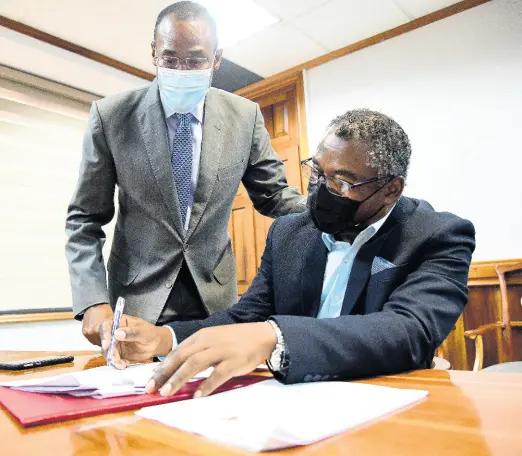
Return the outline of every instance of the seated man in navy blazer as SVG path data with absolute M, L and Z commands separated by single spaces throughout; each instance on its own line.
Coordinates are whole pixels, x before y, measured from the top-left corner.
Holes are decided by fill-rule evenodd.
M 166 356 L 147 386 L 147 392 L 159 390 L 164 395 L 172 395 L 194 375 L 210 366 L 214 366 L 213 374 L 199 387 L 195 397 L 207 395 L 232 376 L 248 373 L 266 359 L 275 377 L 285 383 L 346 379 L 393 373 L 430 367 L 436 349 L 446 337 L 467 303 L 467 277 L 474 245 L 474 228 L 471 223 L 447 212 L 437 212 L 425 201 L 402 196 L 412 148 L 407 135 L 395 121 L 380 113 L 367 110 L 353 110 L 332 121 L 314 157 L 302 163 L 309 181 L 308 212 L 280 217 L 271 226 L 259 271 L 249 289 L 232 308 L 212 315 L 205 320 L 171 323 L 169 327 L 156 327 L 134 317 L 124 317 L 117 333 L 120 368 L 133 360 L 139 361 L 155 356 Z

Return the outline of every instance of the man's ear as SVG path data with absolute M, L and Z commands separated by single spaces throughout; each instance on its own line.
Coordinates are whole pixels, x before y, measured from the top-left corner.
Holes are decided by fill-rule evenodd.
M 219 69 L 222 59 L 223 49 L 219 48 L 218 48 L 215 53 L 215 55 L 213 69 Z
M 390 181 L 386 186 L 386 192 L 384 202 L 386 205 L 390 205 L 395 204 L 402 194 L 404 189 L 405 183 L 403 176 L 397 176 Z
M 153 65 L 156 66 L 156 50 L 155 41 L 152 41 L 151 44 L 151 48 Z

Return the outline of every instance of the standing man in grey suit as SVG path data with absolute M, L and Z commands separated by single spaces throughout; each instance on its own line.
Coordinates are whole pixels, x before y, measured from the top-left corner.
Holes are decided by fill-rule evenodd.
M 232 204 L 242 180 L 256 209 L 264 215 L 274 217 L 306 210 L 306 200 L 296 189 L 288 186 L 283 165 L 274 152 L 258 105 L 248 100 L 210 87 L 213 70 L 220 66 L 221 51 L 217 46 L 216 24 L 205 8 L 194 2 L 182 1 L 169 6 L 159 14 L 155 27 L 152 54 L 158 77 L 147 87 L 109 97 L 93 103 L 83 146 L 83 155 L 78 184 L 68 210 L 66 229 L 68 236 L 66 249 L 71 281 L 75 318 L 83 320 L 83 334 L 92 343 L 100 345 L 100 332 L 111 326 L 114 305 L 118 295 L 126 298 L 125 313 L 161 326 L 172 321 L 200 319 L 231 306 L 237 301 L 235 264 L 227 230 Z M 102 227 L 114 217 L 114 190 L 118 186 L 118 214 L 108 266 L 108 282 L 102 252 L 105 237 Z

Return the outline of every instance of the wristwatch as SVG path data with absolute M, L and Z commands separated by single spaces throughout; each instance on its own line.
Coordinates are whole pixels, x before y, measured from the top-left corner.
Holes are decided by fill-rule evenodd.
M 267 320 L 274 330 L 276 334 L 277 341 L 276 346 L 271 355 L 269 360 L 267 360 L 267 364 L 271 371 L 280 372 L 286 367 L 286 362 L 285 355 L 286 349 L 282 333 L 279 327 L 275 321 L 271 320 Z

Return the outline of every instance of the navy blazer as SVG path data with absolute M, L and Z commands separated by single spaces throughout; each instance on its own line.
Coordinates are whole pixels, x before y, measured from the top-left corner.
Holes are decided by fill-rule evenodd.
M 328 253 L 320 232 L 313 224 L 308 212 L 280 217 L 271 227 L 258 273 L 248 290 L 236 305 L 200 321 L 171 323 L 179 343 L 203 327 L 229 324 L 264 321 L 272 316 L 282 331 L 290 363 L 280 380 L 287 383 L 353 378 L 401 372 L 413 369 L 429 368 L 436 349 L 447 336 L 467 303 L 467 282 L 472 253 L 475 246 L 473 224 L 448 212 L 437 212 L 425 201 L 402 197 L 383 226 L 359 251 L 355 259 L 344 298 L 341 314 L 338 318 L 317 319 Z M 387 268 L 371 268 L 376 257 L 381 257 Z

